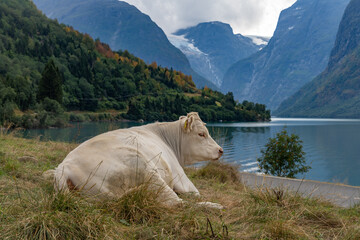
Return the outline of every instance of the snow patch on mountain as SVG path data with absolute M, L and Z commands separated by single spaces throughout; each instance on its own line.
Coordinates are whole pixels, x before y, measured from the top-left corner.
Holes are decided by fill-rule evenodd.
M 168 35 L 167 37 L 172 44 L 183 52 L 187 57 L 193 69 L 198 73 L 212 82 L 217 86 L 220 87 L 222 83 L 222 80 L 220 76 L 218 76 L 216 67 L 213 65 L 209 55 L 203 52 L 195 46 L 193 41 L 189 39 L 185 38 L 185 35 Z
M 247 35 L 244 37 L 247 37 L 251 39 L 253 43 L 259 46 L 266 46 L 268 43 L 270 39 L 270 37 L 257 36 L 253 35 Z
M 207 55 L 204 53 L 196 47 L 195 48 L 194 43 L 185 38 L 184 34 L 179 36 L 175 35 L 168 35 L 167 37 L 172 44 L 179 49 L 184 52 L 184 51 L 190 54 L 203 55 Z

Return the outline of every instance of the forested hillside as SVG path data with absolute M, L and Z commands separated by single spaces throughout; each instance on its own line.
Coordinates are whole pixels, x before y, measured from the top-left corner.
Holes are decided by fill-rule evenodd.
M 205 121 L 225 120 L 230 121 L 248 121 L 269 120 L 270 114 L 263 105 L 246 102 L 239 104 L 235 102 L 232 93 L 225 95 L 207 88 L 200 90 L 196 89 L 191 77 L 175 70 L 159 67 L 155 62 L 149 65 L 142 60 L 125 51 L 113 52 L 109 46 L 97 40 L 93 40 L 89 35 L 80 33 L 69 26 L 61 25 L 56 21 L 49 19 L 39 11 L 30 0 L 2 0 L 0 4 L 0 125 L 13 124 L 13 126 L 33 127 L 62 126 L 69 120 L 76 120 L 76 117 L 63 112 L 76 110 L 85 111 L 98 111 L 115 110 L 124 114 L 120 116 L 130 119 L 142 119 L 146 121 L 163 120 L 174 120 L 189 111 L 198 111 Z
M 73 26 L 76 29 L 81 32 L 87 33 L 94 38 L 98 38 L 109 45 L 113 50 L 126 50 L 139 57 L 149 64 L 155 60 L 161 66 L 176 69 L 193 76 L 193 79 L 199 89 L 205 86 L 212 87 L 216 87 L 212 83 L 199 75 L 192 69 L 188 60 L 184 54 L 170 43 L 162 29 L 147 15 L 138 10 L 136 7 L 125 2 L 116 0 L 33 0 L 39 9 L 50 18 L 57 19 L 61 23 Z

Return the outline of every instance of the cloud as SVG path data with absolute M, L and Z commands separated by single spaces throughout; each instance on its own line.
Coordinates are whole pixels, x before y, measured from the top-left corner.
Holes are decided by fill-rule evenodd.
M 254 35 L 271 36 L 275 29 L 279 15 L 282 9 L 290 7 L 296 0 L 195 0 L 150 0 L 123 0 L 135 6 L 139 9 L 139 10 L 148 15 L 168 34 L 170 34 L 181 28 L 193 26 L 201 22 L 218 21 L 229 23 L 233 28 L 235 33 L 240 33 L 246 35 Z

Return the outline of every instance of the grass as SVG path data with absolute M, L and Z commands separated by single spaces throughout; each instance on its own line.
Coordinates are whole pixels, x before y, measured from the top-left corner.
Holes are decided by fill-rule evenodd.
M 236 167 L 220 163 L 211 163 L 201 169 L 190 168 L 186 169 L 187 174 L 197 187 L 202 195 L 201 199 L 195 199 L 190 195 L 180 195 L 187 202 L 182 206 L 168 208 L 157 201 L 156 194 L 145 185 L 140 186 L 119 199 L 111 199 L 100 201 L 84 197 L 77 193 L 55 192 L 51 182 L 42 177 L 43 172 L 58 165 L 70 150 L 75 148 L 76 144 L 49 142 L 41 142 L 37 140 L 28 140 L 1 133 L 0 140 L 0 239 L 360 239 L 360 206 L 345 209 L 317 199 L 311 199 L 267 189 L 253 190 L 241 184 Z M 195 201 L 210 201 L 222 204 L 227 209 L 219 210 L 196 206 Z M 19 161 L 24 156 L 31 156 L 28 161 Z

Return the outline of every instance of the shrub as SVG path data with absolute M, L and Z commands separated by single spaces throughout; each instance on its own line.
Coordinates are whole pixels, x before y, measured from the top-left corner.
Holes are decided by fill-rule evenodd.
M 87 120 L 86 116 L 83 114 L 70 113 L 69 118 L 70 121 L 73 122 L 83 122 Z
M 217 179 L 215 180 L 222 182 L 220 183 L 232 182 L 236 183 L 240 181 L 239 172 L 236 166 L 220 162 L 209 162 L 206 166 L 197 171 L 194 176 L 197 176 L 201 178 L 210 179 Z
M 60 104 L 55 100 L 49 98 L 45 98 L 38 107 L 42 110 L 53 113 L 57 115 L 64 113 L 64 110 Z
M 284 177 L 294 178 L 296 174 L 301 173 L 306 173 L 311 167 L 306 165 L 304 154 L 306 153 L 302 149 L 302 142 L 298 136 L 294 134 L 288 135 L 288 134 L 285 128 L 279 133 L 277 133 L 275 138 L 270 138 L 267 144 L 265 145 L 266 149 L 261 150 L 262 156 L 259 158 L 257 160 L 259 164 L 260 171 L 264 172 L 265 174 L 269 174 L 277 176 Z

